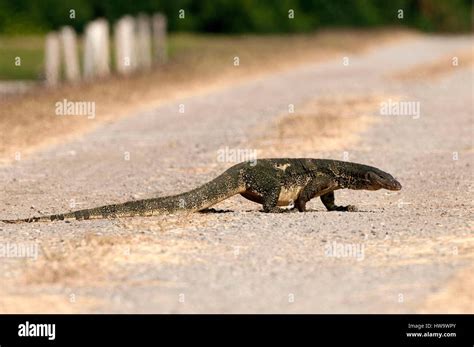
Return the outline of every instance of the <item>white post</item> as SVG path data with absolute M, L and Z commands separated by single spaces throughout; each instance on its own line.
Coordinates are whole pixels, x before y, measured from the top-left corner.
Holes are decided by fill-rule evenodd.
M 110 72 L 110 59 L 109 36 L 109 27 L 107 21 L 103 19 L 99 19 L 90 23 L 86 26 L 85 33 L 84 56 L 84 75 L 87 79 L 95 76 L 102 77 L 108 75 Z
M 145 14 L 139 14 L 137 18 L 137 55 L 138 65 L 140 69 L 150 69 L 152 61 L 151 54 L 151 25 L 149 16 Z
M 161 13 L 157 13 L 153 15 L 152 25 L 153 29 L 154 58 L 157 63 L 165 63 L 167 60 L 166 39 L 167 21 L 165 16 Z
M 45 68 L 46 84 L 49 86 L 55 86 L 59 83 L 60 73 L 60 46 L 58 34 L 54 32 L 50 32 L 46 37 L 45 50 Z
M 69 26 L 67 26 L 62 28 L 60 32 L 61 42 L 65 72 L 66 79 L 71 82 L 75 82 L 80 80 L 80 73 L 78 57 L 77 44 L 77 39 L 75 31 Z
M 136 69 L 137 64 L 136 57 L 135 23 L 134 19 L 130 16 L 126 16 L 118 20 L 114 28 L 114 39 L 116 59 L 116 69 L 119 74 L 128 74 Z

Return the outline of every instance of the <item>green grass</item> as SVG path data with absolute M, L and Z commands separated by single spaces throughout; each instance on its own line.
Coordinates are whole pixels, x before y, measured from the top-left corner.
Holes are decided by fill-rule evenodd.
M 40 79 L 43 74 L 44 58 L 44 44 L 45 36 L 40 35 L 36 36 L 10 36 L 0 35 L 0 80 L 35 80 Z M 196 49 L 199 45 L 200 40 L 196 39 L 195 35 L 181 35 L 170 35 L 168 39 L 168 51 L 170 58 L 177 54 L 187 52 L 191 49 Z M 111 47 L 111 64 L 114 66 L 115 55 L 113 53 L 113 47 Z M 21 57 L 21 66 L 15 66 L 16 57 Z M 79 59 L 82 66 L 82 48 L 80 45 L 79 50 Z
M 24 37 L 18 36 L 0 36 L 0 80 L 34 80 L 39 79 L 42 73 L 44 56 L 44 36 L 28 36 Z M 17 66 L 15 64 L 17 56 L 21 59 L 21 65 Z
M 168 35 L 167 47 L 170 66 L 182 69 L 187 66 L 192 66 L 196 69 L 203 68 L 211 70 L 218 64 L 231 65 L 233 57 L 238 55 L 247 65 L 253 62 L 259 64 L 269 56 L 281 53 L 282 49 L 289 51 L 306 51 L 315 44 L 319 45 L 320 49 L 354 49 L 364 41 L 363 37 L 369 39 L 376 34 L 369 32 L 359 32 L 355 35 L 349 35 L 343 32 L 334 31 L 326 33 L 316 34 L 278 35 L 229 35 L 172 33 Z M 39 80 L 43 75 L 45 35 L 29 36 L 10 36 L 0 35 L 0 80 Z M 111 65 L 113 70 L 115 57 L 113 46 L 113 40 L 111 40 Z M 82 43 L 79 39 L 79 61 L 82 67 Z M 21 66 L 15 66 L 15 57 L 21 57 Z

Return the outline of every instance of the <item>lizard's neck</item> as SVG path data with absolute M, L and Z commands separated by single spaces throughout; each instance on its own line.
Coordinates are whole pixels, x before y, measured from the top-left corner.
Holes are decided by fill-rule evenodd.
M 368 189 L 370 183 L 366 177 L 366 173 L 372 168 L 366 165 L 342 161 L 332 160 L 326 160 L 310 159 L 302 163 L 308 173 L 316 178 L 318 172 L 323 172 L 334 179 L 334 180 L 338 185 L 338 189 L 342 189 L 346 188 L 355 190 Z
M 340 189 L 345 189 L 343 188 L 358 190 L 367 189 L 368 183 L 366 177 L 367 167 L 364 165 L 346 162 L 337 161 L 333 164 L 328 167 L 332 174 Z
M 367 185 L 367 183 L 364 179 L 364 178 L 359 176 L 359 173 L 355 172 L 354 173 L 350 172 L 351 173 L 341 173 L 336 179 L 340 188 L 343 189 L 345 188 L 350 189 L 357 190 L 366 189 Z

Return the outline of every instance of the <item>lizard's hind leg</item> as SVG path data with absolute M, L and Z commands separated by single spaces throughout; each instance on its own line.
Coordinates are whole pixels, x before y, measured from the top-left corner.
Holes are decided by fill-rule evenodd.
M 281 188 L 274 187 L 276 188 L 271 189 L 264 193 L 263 198 L 263 211 L 267 213 L 277 213 L 288 212 L 289 210 L 284 209 L 277 206 Z
M 335 199 L 334 192 L 332 191 L 330 192 L 320 196 L 321 200 L 329 212 L 330 211 L 345 211 L 354 212 L 358 210 L 354 205 L 340 206 L 335 205 Z
M 271 188 L 266 190 L 263 194 L 263 211 L 267 213 L 277 213 L 290 212 L 290 210 L 281 208 L 277 206 L 278 204 L 279 196 L 281 191 L 281 187 L 277 186 Z

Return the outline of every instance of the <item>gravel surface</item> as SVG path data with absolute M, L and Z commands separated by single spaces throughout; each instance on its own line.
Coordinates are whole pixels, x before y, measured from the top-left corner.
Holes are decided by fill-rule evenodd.
M 104 126 L 80 139 L 39 152 L 34 157 L 0 168 L 0 219 L 51 213 L 185 191 L 214 177 L 233 163 L 218 161 L 218 151 L 226 148 L 251 149 L 262 128 L 287 111 L 288 104 L 301 105 L 316 98 L 337 95 L 387 95 L 390 99 L 420 102 L 420 116 L 380 115 L 380 107 L 373 110 L 374 124 L 362 134 L 359 142 L 346 147 L 342 138 L 339 150 L 315 151 L 311 157 L 342 159 L 373 165 L 393 174 L 404 186 L 400 192 L 341 191 L 336 193 L 336 203 L 358 205 L 360 213 L 326 212 L 318 199 L 310 203 L 309 213 L 265 214 L 259 211 L 260 207 L 236 196 L 218 205 L 222 213 L 197 214 L 185 217 L 170 216 L 113 220 L 15 225 L 0 225 L 0 243 L 38 243 L 42 247 L 37 261 L 4 258 L 0 310 L 8 312 L 248 312 L 387 313 L 433 311 L 424 304 L 460 271 L 474 262 L 474 242 L 472 217 L 473 139 L 473 69 L 446 65 L 450 72 L 442 77 L 407 80 L 390 79 L 389 75 L 472 48 L 473 37 L 436 37 L 432 36 L 394 44 L 361 55 L 349 56 L 349 66 L 343 65 L 343 57 L 317 65 L 307 65 L 298 69 L 243 83 L 210 94 L 187 98 Z M 459 309 L 473 313 L 472 300 Z M 341 246 L 347 252 L 337 253 Z

